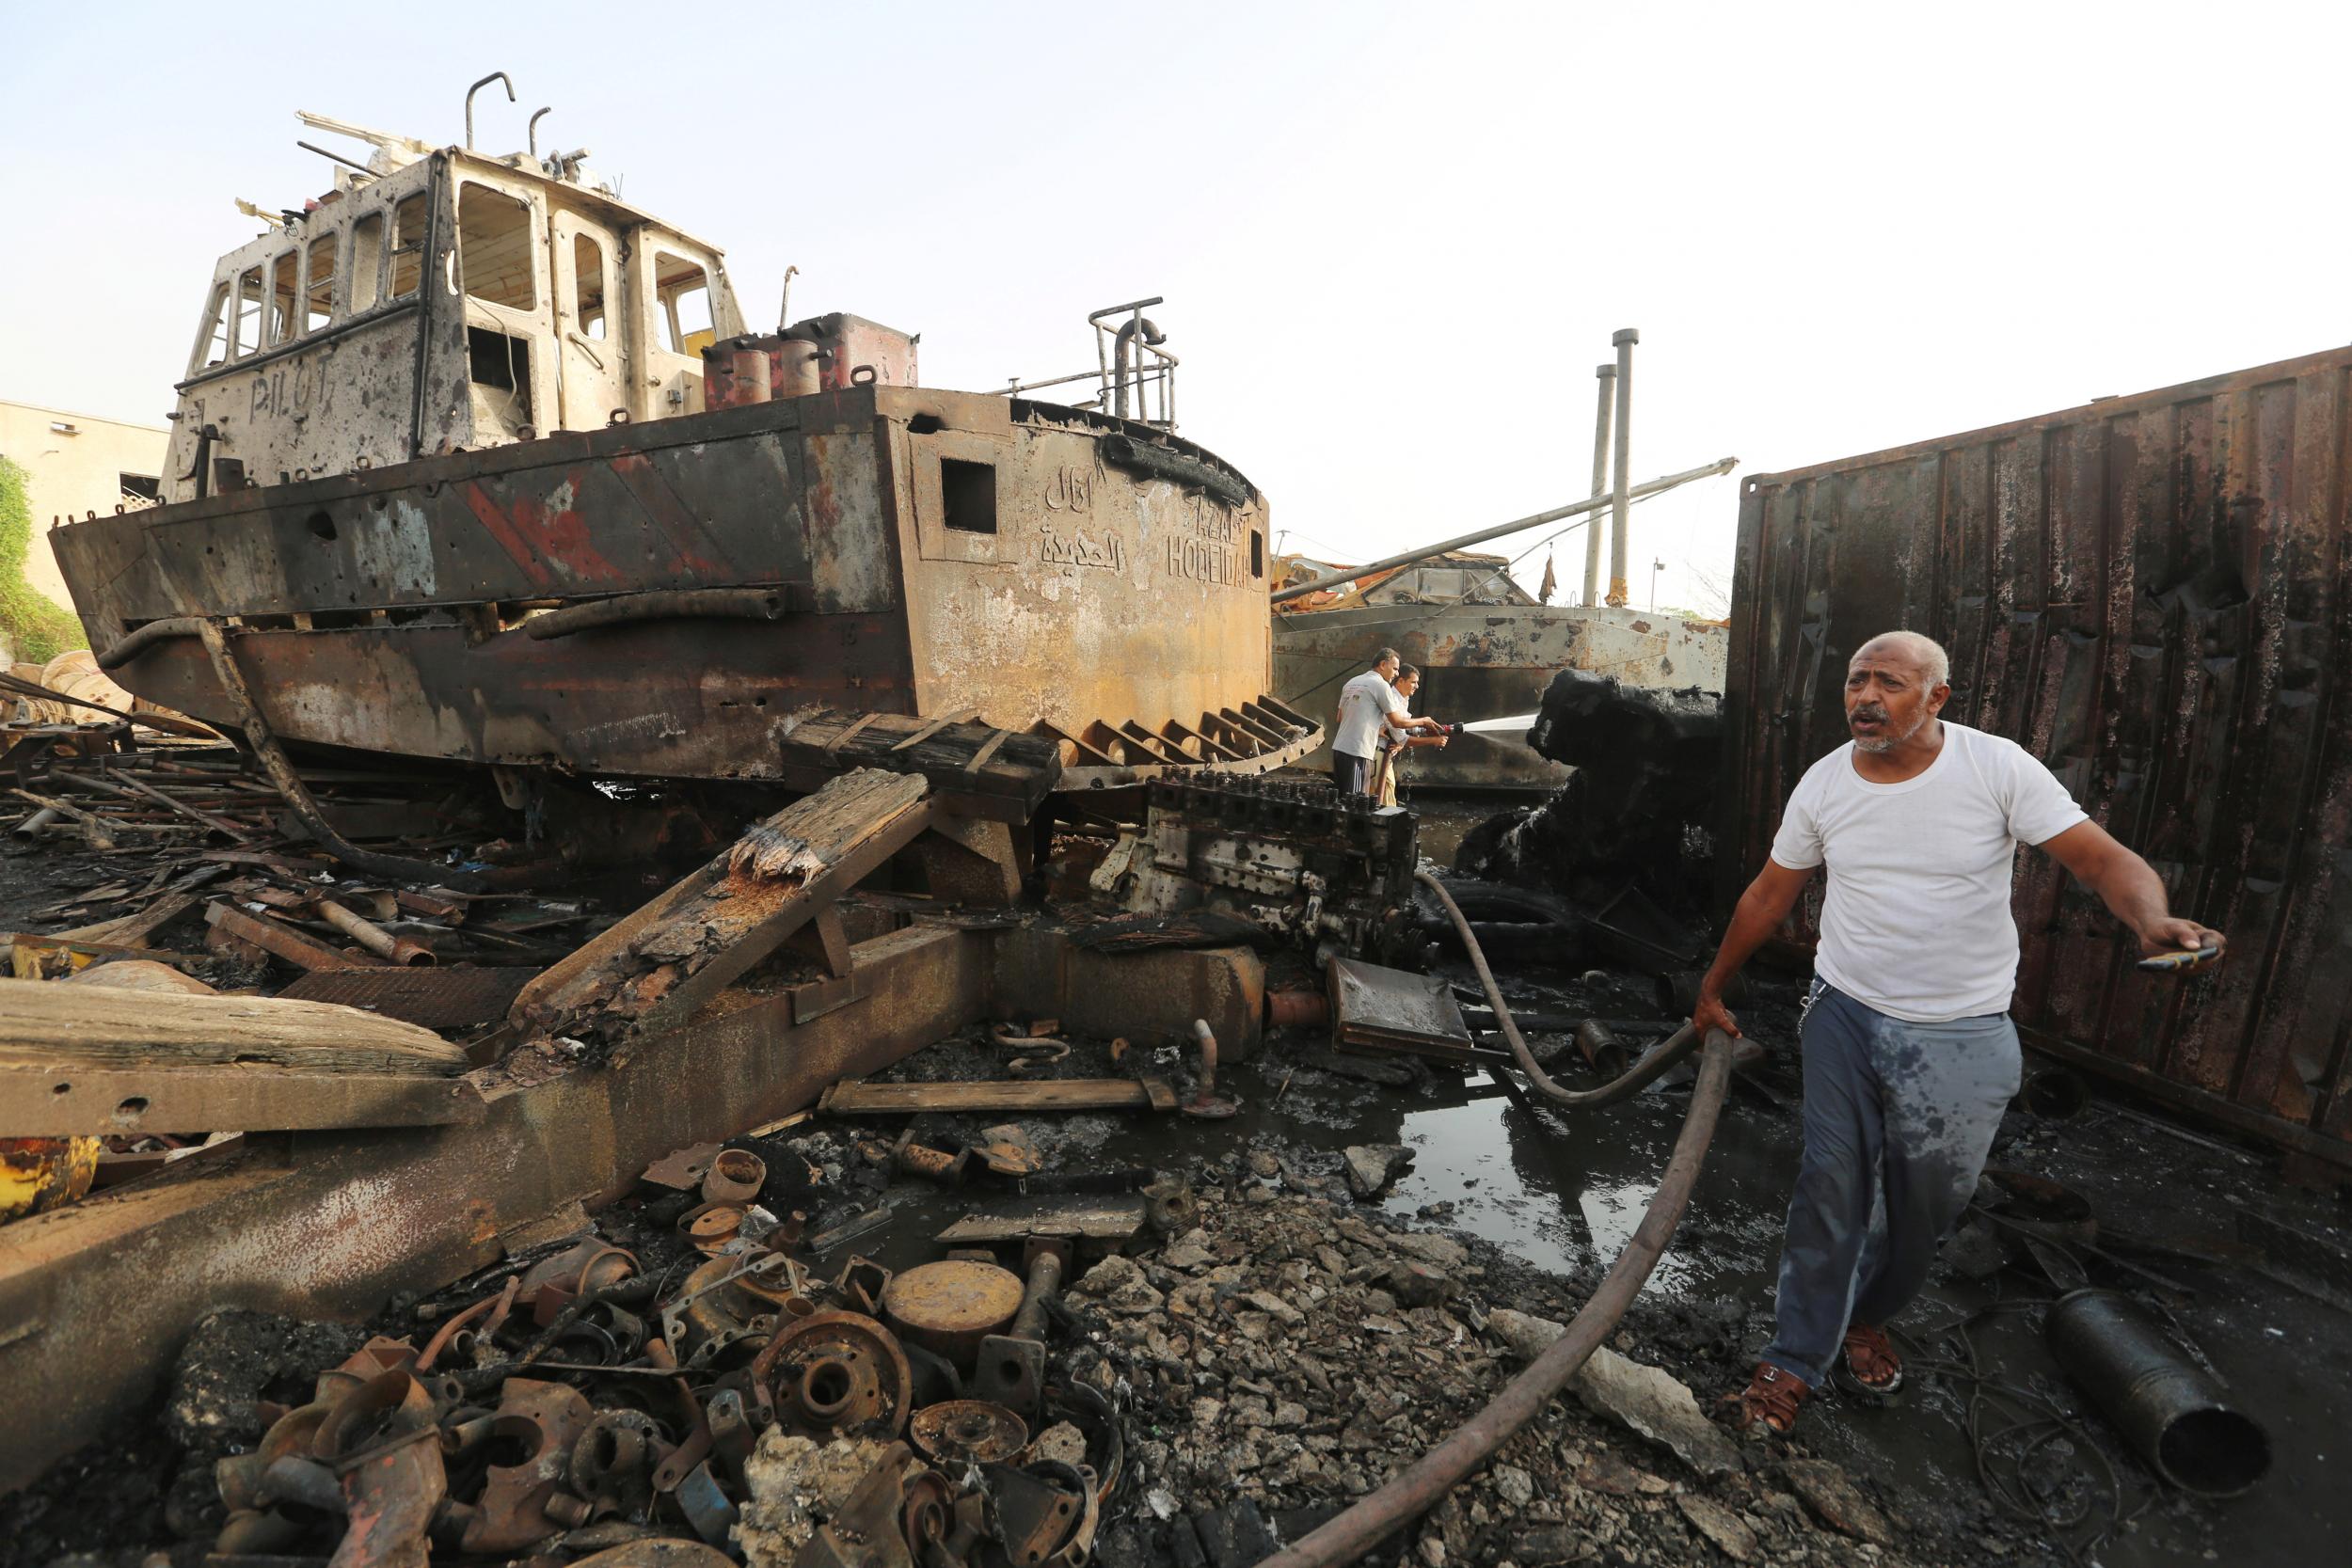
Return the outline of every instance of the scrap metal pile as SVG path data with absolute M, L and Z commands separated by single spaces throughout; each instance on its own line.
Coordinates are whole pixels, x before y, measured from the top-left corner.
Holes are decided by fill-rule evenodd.
M 307 1403 L 259 1411 L 268 1421 L 258 1443 L 215 1464 L 222 1520 L 212 1551 L 224 1557 L 332 1555 L 340 1568 L 497 1556 L 681 1568 L 736 1560 L 829 1568 L 953 1563 L 1074 1565 L 1088 1560 L 1102 1505 L 1120 1477 L 1121 1438 L 1103 1391 L 1050 1371 L 1054 1299 L 1075 1239 L 1031 1236 L 1022 1256 L 1025 1277 L 972 1248 L 898 1274 L 858 1255 L 824 1269 L 803 1229 L 818 1171 L 773 1143 L 771 1163 L 739 1145 L 682 1152 L 646 1174 L 656 1184 L 700 1180 L 697 1187 L 644 1208 L 648 1220 L 677 1211 L 672 1233 L 647 1223 L 644 1256 L 592 1235 L 464 1294 L 421 1304 L 421 1336 L 378 1337 L 318 1376 Z

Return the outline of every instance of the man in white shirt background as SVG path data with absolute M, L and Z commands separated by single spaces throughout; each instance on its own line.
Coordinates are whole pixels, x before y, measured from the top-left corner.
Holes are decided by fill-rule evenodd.
M 1943 1238 L 1970 1199 L 2021 1069 L 2018 1035 L 2008 1014 L 2020 950 L 2010 902 L 2017 845 L 2034 844 L 2089 886 L 2149 952 L 2220 952 L 2220 933 L 2170 914 L 2157 873 L 2085 815 L 2047 768 L 2010 740 L 1939 719 L 1950 690 L 1946 652 L 1923 635 L 1894 631 L 1869 640 L 1851 659 L 1844 699 L 1852 740 L 1816 762 L 1792 792 L 1767 863 L 1740 899 L 1692 1015 L 1695 1027 L 1740 1032 L 1721 998 L 1728 980 L 1787 917 L 1817 866 L 1828 869 L 1814 980 L 1799 1032 L 1803 1047 L 1804 1151 L 1788 1214 L 1776 1301 L 1776 1332 L 1746 1389 L 1731 1398 L 1735 1421 L 1786 1433 L 1804 1398 L 1839 1359 L 1865 1391 L 1893 1393 L 1902 1368 L 1883 1327 L 1920 1291 Z
M 1444 748 L 1451 736 L 1441 726 L 1435 734 L 1416 734 L 1391 724 L 1383 724 L 1380 748 L 1368 791 L 1382 806 L 1397 805 L 1397 791 L 1403 756 L 1410 749 L 1430 747 Z M 1417 666 L 1404 665 L 1391 685 L 1401 707 L 1409 712 L 1422 677 Z
M 1369 793 L 1375 757 L 1378 754 L 1384 724 L 1406 732 L 1443 732 L 1437 721 L 1410 716 L 1391 684 L 1401 666 L 1401 657 L 1393 648 L 1382 648 L 1370 670 L 1352 677 L 1341 689 L 1332 745 L 1332 775 L 1335 787 L 1345 793 Z

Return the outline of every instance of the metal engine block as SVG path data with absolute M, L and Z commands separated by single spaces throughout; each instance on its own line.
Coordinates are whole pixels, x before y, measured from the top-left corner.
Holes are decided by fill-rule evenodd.
M 1168 778 L 1150 784 L 1144 832 L 1126 835 L 1093 876 L 1094 891 L 1134 911 L 1168 915 L 1204 909 L 1239 915 L 1310 950 L 1324 946 L 1355 957 L 1386 958 L 1400 946 L 1410 918 L 1412 875 L 1418 860 L 1416 818 L 1406 809 L 1377 807 L 1366 797 L 1343 794 L 1324 784 L 1244 777 L 1218 780 Z

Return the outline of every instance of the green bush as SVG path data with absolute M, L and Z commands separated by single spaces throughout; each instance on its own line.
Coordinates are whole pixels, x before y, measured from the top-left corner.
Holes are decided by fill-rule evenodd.
M 24 469 L 8 459 L 0 456 L 0 630 L 5 632 L 18 660 L 43 663 L 62 652 L 87 646 L 87 639 L 78 619 L 30 584 L 24 576 L 32 538 L 33 524 Z

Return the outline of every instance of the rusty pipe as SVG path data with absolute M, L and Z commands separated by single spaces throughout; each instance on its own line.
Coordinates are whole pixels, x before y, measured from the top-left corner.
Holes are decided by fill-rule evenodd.
M 511 103 L 517 102 L 512 81 L 503 71 L 497 71 L 485 76 L 470 86 L 465 98 L 465 125 L 466 131 L 465 147 L 469 151 L 474 148 L 473 99 L 480 88 L 495 81 L 504 84 Z
M 1139 334 L 1147 346 L 1166 341 L 1166 335 L 1150 320 L 1141 316 L 1139 312 L 1120 325 L 1114 336 L 1114 414 L 1122 420 L 1128 417 L 1129 404 L 1127 382 L 1134 360 L 1135 340 Z M 1138 379 L 1137 399 L 1140 404 L 1141 387 Z
M 540 107 L 530 119 L 527 127 L 528 154 L 535 161 L 537 157 L 536 147 L 536 128 L 540 119 L 552 110 L 551 105 Z
M 315 906 L 322 919 L 371 953 L 401 966 L 417 967 L 432 965 L 438 961 L 431 949 L 410 939 L 395 935 L 332 900 L 320 897 Z
M 1609 488 L 1612 420 L 1616 368 L 1613 362 L 1597 366 L 1596 372 L 1598 384 L 1590 495 L 1597 500 Z M 1588 526 L 1581 603 L 1589 608 L 1601 602 L 1599 583 L 1602 546 L 1600 530 Z
M 1048 1303 L 1057 1291 L 1063 1274 L 1063 1255 L 1057 1248 L 1041 1248 L 1030 1263 L 1022 1301 L 1009 1332 L 1009 1337 L 1042 1342 L 1045 1336 Z
M 1311 1028 L 1327 1024 L 1329 1013 L 1328 998 L 1319 990 L 1292 990 L 1269 991 L 1266 996 L 1265 1013 L 1267 1025 L 1274 1028 Z
M 2043 1334 L 2053 1355 L 2156 1473 L 2176 1487 L 2205 1497 L 2228 1497 L 2246 1492 L 2267 1473 L 2271 1463 L 2270 1437 L 2260 1424 L 2229 1404 L 2220 1385 L 2180 1352 L 2155 1321 L 2129 1296 L 2113 1290 L 2083 1289 L 2065 1295 L 2048 1312 Z
M 102 671 L 111 672 L 129 662 L 156 642 L 183 637 L 199 637 L 199 617 L 167 617 L 148 622 L 124 635 L 95 655 L 95 662 Z
M 1193 1097 L 1180 1107 L 1183 1114 L 1196 1117 L 1216 1119 L 1232 1117 L 1240 1108 L 1237 1101 L 1216 1095 L 1215 1091 L 1218 1051 L 1214 1032 L 1205 1019 L 1196 1019 L 1193 1029 L 1200 1047 L 1201 1063 L 1199 1086 Z
M 800 271 L 795 263 L 785 269 L 780 297 L 777 331 L 780 335 L 791 324 L 788 303 L 791 279 Z
M 1620 608 L 1628 602 L 1629 509 L 1630 499 L 1628 486 L 1633 345 L 1639 341 L 1638 329 L 1625 328 L 1613 333 L 1613 343 L 1616 349 L 1614 455 L 1612 509 L 1611 579 L 1606 603 Z
M 1721 1031 L 1710 1031 L 1703 1051 L 1697 1083 L 1671 1158 L 1641 1222 L 1600 1284 L 1563 1334 L 1486 1406 L 1406 1470 L 1283 1551 L 1264 1560 L 1260 1568 L 1319 1568 L 1354 1560 L 1377 1543 L 1429 1509 L 1544 1409 L 1612 1333 L 1647 1279 L 1677 1226 L 1703 1164 L 1728 1085 L 1732 1041 Z
M 714 588 L 674 590 L 653 590 L 580 601 L 532 617 L 521 626 L 526 637 L 536 641 L 558 639 L 598 627 L 675 619 L 721 619 L 777 621 L 791 613 L 794 597 L 790 585 L 768 588 Z
M 2071 1119 L 2088 1107 L 2091 1098 L 2089 1086 L 2077 1074 L 2063 1067 L 2046 1069 L 2028 1073 L 2023 1080 L 2018 1101 L 2030 1114 L 2045 1119 L 2058 1120 Z
M 1304 583 L 1285 588 L 1270 595 L 1270 603 L 1282 604 L 1313 593 L 1341 586 L 1393 567 L 1402 566 L 1572 516 L 1594 513 L 1612 503 L 1607 497 L 1595 497 L 1477 531 L 1367 563 L 1347 567 Z M 1727 473 L 1739 465 L 1737 457 L 1726 457 L 1710 464 L 1647 481 L 1625 491 L 1629 500 L 1643 499 L 1693 481 Z

